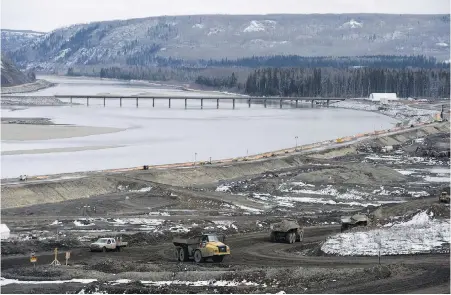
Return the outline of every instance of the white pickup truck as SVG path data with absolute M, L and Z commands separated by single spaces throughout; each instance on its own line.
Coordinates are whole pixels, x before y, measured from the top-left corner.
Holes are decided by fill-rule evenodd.
M 120 251 L 122 247 L 127 247 L 128 243 L 126 242 L 122 242 L 120 238 L 116 239 L 117 238 L 100 238 L 95 242 L 90 244 L 90 250 L 91 252 L 98 251 L 106 252 L 107 251 Z

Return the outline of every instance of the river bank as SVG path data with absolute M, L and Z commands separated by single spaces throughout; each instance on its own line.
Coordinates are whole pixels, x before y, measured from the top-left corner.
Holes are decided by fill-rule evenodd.
M 27 93 L 33 92 L 44 89 L 52 87 L 57 85 L 56 83 L 50 82 L 46 80 L 39 79 L 34 82 L 15 86 L 7 87 L 2 87 L 1 89 L 1 93 L 2 95 L 6 94 Z

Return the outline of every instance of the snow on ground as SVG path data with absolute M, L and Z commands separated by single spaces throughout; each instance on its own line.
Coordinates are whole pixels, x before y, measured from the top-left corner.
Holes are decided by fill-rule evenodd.
M 367 101 L 357 100 L 347 100 L 331 104 L 331 106 L 342 108 L 379 112 L 383 114 L 399 120 L 403 121 L 404 125 L 408 125 L 413 124 L 419 122 L 430 122 L 433 120 L 433 116 L 439 113 L 435 110 L 430 110 L 415 108 L 405 105 L 401 103 L 392 103 L 385 108 L 387 109 L 379 110 L 382 104 Z
M 343 24 L 342 27 L 343 28 L 360 28 L 364 25 L 363 24 L 358 22 L 353 19 L 350 20 L 350 21 Z
M 425 176 L 424 179 L 425 181 L 432 182 L 436 182 L 449 183 L 450 181 L 450 180 L 449 176 L 441 177 Z
M 138 190 L 131 190 L 128 192 L 147 192 L 151 191 L 152 187 L 146 187 L 142 188 Z
M 220 192 L 229 192 L 231 187 L 226 185 L 219 185 L 216 189 L 215 191 Z
M 240 282 L 238 281 L 227 281 L 223 280 L 213 281 L 182 281 L 178 280 L 168 281 L 144 281 L 144 280 L 140 283 L 147 285 L 159 286 L 174 285 L 183 285 L 196 287 L 209 286 L 225 286 L 229 287 L 240 286 L 259 286 L 260 284 L 244 280 Z M 0 276 L 0 286 L 3 286 L 11 284 L 55 284 L 74 283 L 78 283 L 87 284 L 98 281 L 96 279 L 77 279 L 65 280 L 43 281 L 22 281 L 15 279 L 7 279 Z M 108 282 L 113 285 L 122 284 L 127 284 L 133 281 L 126 279 L 119 279 L 115 281 Z M 83 290 L 79 294 L 84 294 Z
M 400 222 L 388 227 L 370 230 L 363 232 L 350 232 L 338 234 L 328 238 L 320 249 L 326 253 L 346 256 L 353 255 L 377 256 L 379 249 L 379 242 L 380 246 L 381 255 L 395 255 L 406 254 L 427 253 L 433 250 L 438 250 L 446 243 L 450 243 L 450 220 L 441 220 L 433 219 L 432 213 L 421 212 L 413 216 L 411 220 L 404 222 Z
M 75 226 L 79 227 L 94 226 L 95 224 L 90 222 L 88 223 L 84 223 L 78 220 L 74 220 L 73 222 Z
M 234 221 L 228 220 L 214 220 L 213 223 L 217 226 L 215 227 L 223 230 L 227 230 L 228 228 L 232 228 L 236 230 L 238 229 L 236 225 L 235 226 Z
M 97 279 L 78 279 L 64 280 L 44 281 L 22 281 L 15 279 L 8 279 L 1 277 L 0 278 L 0 286 L 3 286 L 11 284 L 53 284 L 74 283 L 81 283 L 86 284 L 91 283 L 97 281 Z

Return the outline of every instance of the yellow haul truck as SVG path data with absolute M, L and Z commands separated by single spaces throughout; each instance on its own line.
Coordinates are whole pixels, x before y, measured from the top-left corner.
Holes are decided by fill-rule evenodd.
M 177 260 L 183 262 L 193 258 L 196 263 L 202 262 L 210 257 L 214 262 L 222 262 L 225 256 L 230 255 L 230 248 L 224 244 L 224 236 L 219 236 L 213 233 L 207 233 L 201 235 L 186 239 L 182 238 L 174 238 L 172 243 L 176 246 L 175 252 L 175 256 Z

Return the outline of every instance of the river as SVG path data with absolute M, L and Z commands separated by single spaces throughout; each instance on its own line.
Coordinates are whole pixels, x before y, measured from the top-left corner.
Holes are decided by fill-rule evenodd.
M 200 102 L 195 100 L 188 101 L 188 109 L 184 109 L 184 101 L 173 101 L 169 110 L 167 101 L 157 101 L 153 108 L 151 101 L 142 101 L 137 109 L 134 101 L 123 101 L 123 107 L 119 107 L 119 101 L 107 101 L 107 107 L 103 107 L 103 100 L 91 100 L 89 108 L 85 105 L 48 107 L 44 106 L 27 108 L 13 111 L 2 108 L 2 117 L 39 117 L 50 118 L 55 124 L 72 124 L 80 126 L 108 127 L 117 128 L 122 131 L 86 136 L 33 140 L 2 140 L 1 178 L 16 177 L 22 174 L 35 175 L 64 173 L 171 163 L 214 160 L 249 155 L 301 145 L 371 131 L 390 128 L 397 122 L 393 119 L 376 113 L 344 109 L 303 107 L 295 109 L 287 106 L 281 109 L 276 106 L 265 108 L 261 105 L 252 105 L 250 109 L 246 103 L 237 103 L 234 110 L 231 102 L 221 102 L 220 108 L 216 110 L 216 101 L 204 101 L 204 109 L 200 109 Z M 150 95 L 183 95 L 198 96 L 206 93 L 193 91 L 188 92 L 159 85 L 84 78 L 45 77 L 46 80 L 59 83 L 58 86 L 26 94 L 36 95 L 73 94 L 78 95 L 93 94 Z M 3 154 L 8 152 L 17 154 Z

